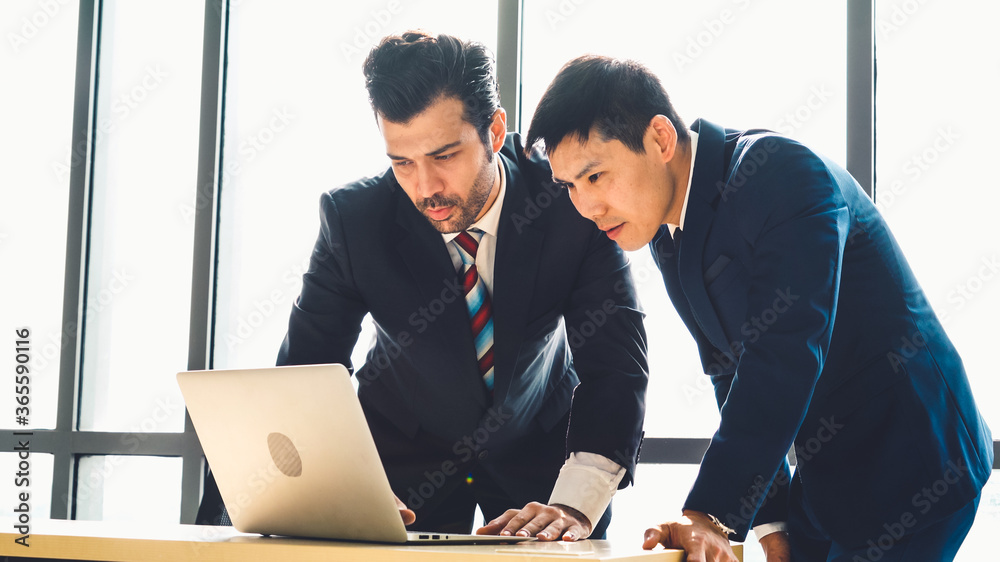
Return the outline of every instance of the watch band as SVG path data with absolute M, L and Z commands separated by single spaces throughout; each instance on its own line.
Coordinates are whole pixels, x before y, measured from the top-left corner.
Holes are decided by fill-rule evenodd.
M 735 534 L 735 530 L 727 526 L 717 517 L 711 514 L 705 514 L 718 529 L 722 533 L 727 536 Z

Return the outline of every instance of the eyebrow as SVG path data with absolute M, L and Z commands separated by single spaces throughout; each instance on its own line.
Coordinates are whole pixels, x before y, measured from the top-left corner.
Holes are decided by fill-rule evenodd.
M 435 156 L 440 154 L 461 144 L 461 141 L 454 141 L 425 154 L 425 156 Z M 407 160 L 408 158 L 387 153 L 387 155 L 390 159 L 397 160 Z
M 592 160 L 586 164 L 582 170 L 575 176 L 574 181 L 578 180 L 589 173 L 589 172 L 602 163 L 600 161 Z M 554 176 L 553 175 L 553 179 L 557 182 L 564 183 L 573 183 L 568 181 L 562 180 Z

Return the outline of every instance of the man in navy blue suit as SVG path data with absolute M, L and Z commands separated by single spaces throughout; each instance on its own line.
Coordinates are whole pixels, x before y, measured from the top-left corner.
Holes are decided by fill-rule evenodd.
M 554 79 L 537 107 L 527 137 L 527 147 L 543 141 L 556 180 L 566 188 L 576 208 L 627 251 L 650 245 L 673 305 L 697 342 L 704 370 L 714 384 L 722 417 L 679 518 L 646 531 L 644 548 L 660 544 L 687 548 L 690 560 L 732 560 L 727 539 L 743 540 L 749 528 L 772 522 L 761 541 L 770 560 L 932 560 L 951 560 L 970 528 L 993 461 L 992 436 L 977 408 L 960 357 L 946 335 L 881 215 L 857 183 L 842 167 L 790 139 L 762 130 L 737 131 L 698 119 L 688 129 L 675 112 L 659 80 L 640 64 L 589 55 L 569 62 Z M 795 476 L 790 478 L 785 458 L 791 448 L 796 452 Z M 776 510 L 784 510 L 784 522 L 774 523 Z
M 451 36 L 411 32 L 385 38 L 364 61 L 366 85 L 391 166 L 383 173 L 322 194 L 320 233 L 277 360 L 279 365 L 333 363 L 348 365 L 366 313 L 373 319 L 377 333 L 365 363 L 356 370 L 360 400 L 405 521 L 425 530 L 470 533 L 477 504 L 488 521 L 515 507 L 532 516 L 521 532 L 547 539 L 601 537 L 610 519 L 609 502 L 616 489 L 632 481 L 641 435 L 647 374 L 645 335 L 625 254 L 579 213 L 551 182 L 551 170 L 540 152 L 526 157 L 518 135 L 507 134 L 491 55 L 481 44 L 463 42 Z

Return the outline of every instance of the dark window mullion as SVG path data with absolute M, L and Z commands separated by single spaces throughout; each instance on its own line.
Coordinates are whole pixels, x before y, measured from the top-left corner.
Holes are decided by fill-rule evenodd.
M 219 215 L 218 211 L 223 161 L 223 136 L 225 104 L 225 73 L 229 19 L 229 0 L 205 0 L 198 164 L 196 195 L 188 361 L 188 370 L 211 369 L 214 332 L 214 312 L 216 295 Z M 181 514 L 181 523 L 194 523 L 200 499 L 203 471 L 202 453 L 189 416 L 185 415 L 184 438 L 190 444 L 183 456 Z
M 846 118 L 847 158 L 847 169 L 874 200 L 875 127 L 875 51 L 874 0 L 848 0 L 847 5 L 847 70 L 846 75 L 847 105 Z
M 100 0 L 81 0 L 79 9 L 73 118 L 71 140 L 71 153 L 77 157 L 71 159 L 69 187 L 68 218 L 61 344 L 56 426 L 54 431 L 66 438 L 76 429 L 78 424 L 80 376 L 82 363 L 82 341 L 85 318 L 84 313 L 89 245 L 90 202 L 92 193 L 95 133 L 97 73 L 101 4 Z M 53 477 L 50 516 L 55 519 L 67 519 L 71 514 L 71 494 L 74 475 L 74 453 L 69 446 L 54 450 Z M 61 439 L 64 444 L 70 439 Z
M 523 9 L 523 0 L 499 0 L 497 30 L 497 77 L 499 84 L 501 105 L 507 112 L 507 131 L 520 132 L 521 106 L 522 56 L 523 38 L 522 31 Z

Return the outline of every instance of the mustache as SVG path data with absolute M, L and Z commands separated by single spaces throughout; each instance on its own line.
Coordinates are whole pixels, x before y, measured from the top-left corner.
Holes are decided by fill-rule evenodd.
M 419 200 L 416 205 L 419 211 L 423 212 L 429 208 L 439 208 L 451 206 L 461 206 L 462 200 L 457 197 L 447 197 L 440 194 L 436 194 L 434 196 Z

